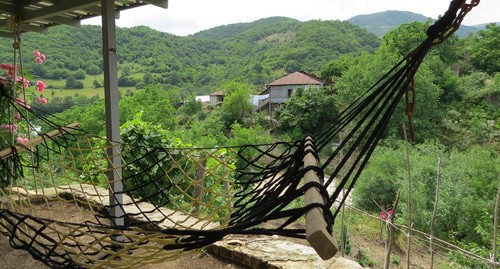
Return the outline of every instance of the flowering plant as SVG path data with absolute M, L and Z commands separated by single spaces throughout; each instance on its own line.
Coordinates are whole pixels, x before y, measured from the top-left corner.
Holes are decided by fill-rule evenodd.
M 11 146 L 15 139 L 18 143 L 24 143 L 28 141 L 30 136 L 29 123 L 26 116 L 28 111 L 32 109 L 30 103 L 36 102 L 37 104 L 44 105 L 49 101 L 44 97 L 37 95 L 45 91 L 46 86 L 43 81 L 38 80 L 32 85 L 29 80 L 29 76 L 25 71 L 19 76 L 18 66 L 2 63 L 0 69 L 7 73 L 3 76 L 0 75 L 0 149 Z M 36 50 L 32 53 L 37 64 L 42 64 L 46 59 L 45 55 Z M 34 90 L 30 90 L 30 86 L 34 86 Z

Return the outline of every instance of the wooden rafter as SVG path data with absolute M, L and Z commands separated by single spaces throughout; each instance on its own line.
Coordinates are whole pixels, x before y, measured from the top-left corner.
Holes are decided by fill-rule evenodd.
M 13 25 L 17 23 L 19 32 L 35 32 L 46 33 L 48 27 L 63 25 L 80 26 L 81 20 L 101 15 L 101 0 L 35 0 L 27 1 L 5 0 L 0 0 L 0 36 L 6 36 L 11 37 L 14 33 Z M 163 8 L 168 8 L 168 0 L 115 0 L 115 18 L 119 18 L 119 12 L 123 10 L 129 9 L 149 4 Z

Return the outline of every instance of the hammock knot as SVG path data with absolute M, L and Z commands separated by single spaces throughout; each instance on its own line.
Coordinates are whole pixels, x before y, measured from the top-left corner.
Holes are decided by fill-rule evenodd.
M 431 39 L 433 40 L 438 38 L 442 35 L 447 32 L 448 28 L 453 25 L 454 20 L 456 19 L 458 10 L 462 7 L 462 0 L 453 0 L 450 4 L 449 8 L 441 18 L 436 21 L 433 25 L 428 28 L 427 32 L 427 36 Z

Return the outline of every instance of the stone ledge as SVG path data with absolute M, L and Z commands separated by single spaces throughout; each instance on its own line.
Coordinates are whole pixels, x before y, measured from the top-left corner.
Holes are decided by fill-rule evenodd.
M 364 268 L 355 262 L 341 257 L 335 257 L 325 261 L 320 258 L 312 247 L 289 241 L 279 236 L 229 236 L 223 240 L 215 243 L 208 247 L 208 251 L 216 256 L 236 262 L 253 269 L 295 269 L 299 268 L 304 269 L 323 269 L 327 268 L 344 269 L 359 269 Z

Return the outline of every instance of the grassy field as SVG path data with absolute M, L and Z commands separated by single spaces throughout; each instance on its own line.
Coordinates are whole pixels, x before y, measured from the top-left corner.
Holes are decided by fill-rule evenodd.
M 43 79 L 47 86 L 47 87 L 43 95 L 48 98 L 59 97 L 63 98 L 68 96 L 81 95 L 89 97 L 96 96 L 96 95 L 100 98 L 104 98 L 104 87 L 94 88 L 93 85 L 94 80 L 96 80 L 101 84 L 103 84 L 103 75 L 93 76 L 87 75 L 85 79 L 81 80 L 84 85 L 84 89 L 64 89 L 66 80 L 62 79 Z M 124 94 L 128 89 L 134 92 L 138 90 L 134 87 L 119 87 L 119 91 Z

